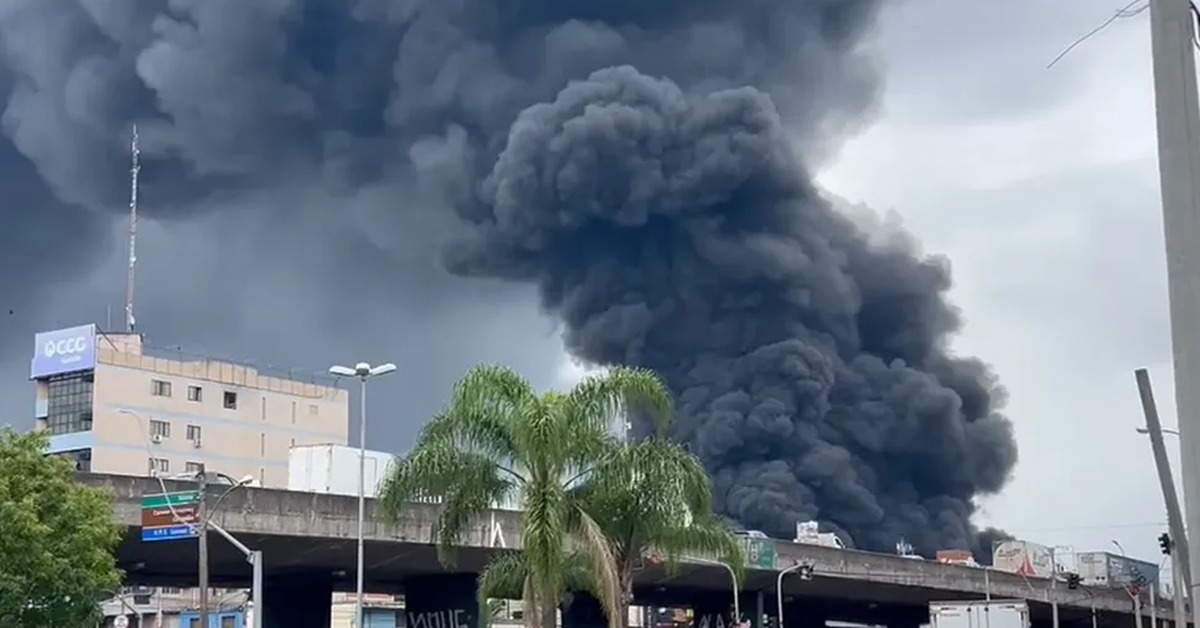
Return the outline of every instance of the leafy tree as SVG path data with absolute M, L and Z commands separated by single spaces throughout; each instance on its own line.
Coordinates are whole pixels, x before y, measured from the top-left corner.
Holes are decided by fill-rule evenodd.
M 649 439 L 619 446 L 607 454 L 604 463 L 597 467 L 580 490 L 587 510 L 598 523 L 609 541 L 617 563 L 621 625 L 627 625 L 629 607 L 633 600 L 633 581 L 636 567 L 651 553 L 659 555 L 670 569 L 687 556 L 726 562 L 740 575 L 745 563 L 744 544 L 728 524 L 713 513 L 709 478 L 699 459 L 679 445 L 665 439 L 665 422 L 659 422 L 656 433 Z
M 75 483 L 73 464 L 63 457 L 43 455 L 49 440 L 42 432 L 22 434 L 6 427 L 0 430 L 0 598 L 0 627 L 81 627 L 94 625 L 99 616 L 99 601 L 119 586 L 122 576 L 116 565 L 114 551 L 121 538 L 121 529 L 112 522 L 112 496 L 104 490 Z
M 576 489 L 614 450 L 618 440 L 611 427 L 627 411 L 637 410 L 663 421 L 670 415 L 670 400 L 657 376 L 647 371 L 619 367 L 602 376 L 587 378 L 568 393 L 537 394 L 526 380 L 508 368 L 482 365 L 469 371 L 457 385 L 445 410 L 424 427 L 411 454 L 395 465 L 381 487 L 380 504 L 384 517 L 398 518 L 406 502 L 419 496 L 441 497 L 442 509 L 435 527 L 443 563 L 453 562 L 453 550 L 474 518 L 498 503 L 518 499 L 521 506 L 523 553 L 498 555 L 481 575 L 481 592 L 507 587 L 525 599 L 524 623 L 530 627 L 540 620 L 544 628 L 554 627 L 556 610 L 565 591 L 574 588 L 592 592 L 602 604 L 614 627 L 621 623 L 619 582 L 613 549 L 600 526 L 587 510 L 586 493 Z

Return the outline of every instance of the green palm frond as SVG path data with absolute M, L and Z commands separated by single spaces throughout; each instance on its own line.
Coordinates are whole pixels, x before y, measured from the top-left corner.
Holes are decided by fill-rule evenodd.
M 453 550 L 476 519 L 496 503 L 517 496 L 521 504 L 523 552 L 498 555 L 481 574 L 478 587 L 483 609 L 487 598 L 521 596 L 526 602 L 526 626 L 550 620 L 565 591 L 587 591 L 600 601 L 612 628 L 623 625 L 629 583 L 624 581 L 630 557 L 650 546 L 661 547 L 671 557 L 694 551 L 735 559 L 741 545 L 731 545 L 711 515 L 711 493 L 700 461 L 664 438 L 673 411 L 671 398 L 659 376 L 650 371 L 620 367 L 584 380 L 568 393 L 535 394 L 528 381 L 503 366 L 481 366 L 470 370 L 456 386 L 447 407 L 424 427 L 411 454 L 391 466 L 380 490 L 379 511 L 384 518 L 398 519 L 409 501 L 424 497 L 441 498 L 435 532 L 442 562 L 450 564 Z M 632 413 L 651 418 L 657 437 L 628 446 L 619 436 Z
M 528 567 L 522 554 L 517 552 L 506 552 L 493 557 L 481 572 L 478 579 L 478 595 L 481 602 L 491 598 L 516 599 L 523 597 L 523 590 L 528 574 Z
M 613 367 L 603 374 L 586 377 L 568 394 L 565 412 L 573 421 L 587 423 L 600 430 L 607 430 L 619 422 L 623 423 L 630 412 L 643 412 L 650 418 L 657 434 L 663 434 L 673 417 L 673 402 L 665 385 L 659 376 L 651 370 L 623 367 Z
M 577 519 L 578 525 L 572 537 L 578 549 L 578 553 L 586 558 L 589 565 L 592 586 L 583 589 L 591 591 L 599 602 L 608 620 L 609 628 L 621 628 L 623 609 L 621 605 L 621 584 L 613 548 L 601 527 L 592 517 L 585 512 L 580 511 Z

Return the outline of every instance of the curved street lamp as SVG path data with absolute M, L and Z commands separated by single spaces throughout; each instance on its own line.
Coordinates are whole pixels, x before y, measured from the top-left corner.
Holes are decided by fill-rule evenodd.
M 785 575 L 794 572 L 800 572 L 802 580 L 811 580 L 813 573 L 813 565 L 805 562 L 796 562 L 795 564 L 780 571 L 777 577 L 776 587 L 777 595 L 777 610 L 778 628 L 783 628 L 784 624 L 784 611 L 782 583 Z

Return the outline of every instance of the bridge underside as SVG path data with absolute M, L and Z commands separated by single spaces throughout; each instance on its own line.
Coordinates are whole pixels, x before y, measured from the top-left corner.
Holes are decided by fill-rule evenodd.
M 801 616 L 913 628 L 931 600 L 972 599 L 969 595 L 920 587 L 871 583 L 846 578 L 820 577 L 806 581 L 791 575 L 784 579 L 784 599 L 787 617 Z M 313 597 L 312 591 L 354 590 L 357 551 L 355 540 L 259 534 L 238 534 L 239 540 L 264 554 L 264 579 L 276 598 Z M 435 546 L 426 544 L 368 541 L 365 545 L 367 590 L 378 593 L 411 593 L 414 587 L 426 592 L 447 586 L 447 573 L 478 573 L 495 550 L 488 548 L 460 548 L 450 571 L 439 564 Z M 731 603 L 729 575 L 722 567 L 688 564 L 671 573 L 664 565 L 650 566 L 637 572 L 637 603 L 656 606 L 711 606 Z M 142 543 L 139 528 L 129 528 L 117 555 L 130 585 L 197 586 L 198 545 L 195 539 Z M 215 587 L 249 587 L 251 571 L 242 554 L 220 536 L 210 532 L 209 549 L 211 585 Z M 776 573 L 751 570 L 740 584 L 742 614 L 752 616 L 759 611 L 758 592 L 763 592 L 762 610 L 769 615 L 776 615 Z M 1092 628 L 1092 613 L 1088 608 L 1062 606 L 1060 610 L 1060 628 Z M 1125 628 L 1133 626 L 1132 615 L 1100 612 L 1096 617 L 1097 628 Z M 1035 625 L 1051 621 L 1050 605 L 1031 602 Z M 453 586 L 469 581 L 458 577 Z

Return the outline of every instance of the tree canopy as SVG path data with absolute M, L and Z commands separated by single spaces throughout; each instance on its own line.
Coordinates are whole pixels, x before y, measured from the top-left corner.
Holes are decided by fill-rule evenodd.
M 81 627 L 94 625 L 99 613 L 99 601 L 111 594 L 121 583 L 122 575 L 116 564 L 114 551 L 121 538 L 120 528 L 112 522 L 112 496 L 103 489 L 83 485 L 75 481 L 73 464 L 65 458 L 44 455 L 47 439 L 42 432 L 22 434 L 4 427 L 0 432 L 0 566 L 0 627 L 33 626 Z
M 406 502 L 419 497 L 440 497 L 441 514 L 435 528 L 443 561 L 448 563 L 472 520 L 498 503 L 520 503 L 524 552 L 500 554 L 480 576 L 481 596 L 525 598 L 525 623 L 553 625 L 553 613 L 566 591 L 584 591 L 596 596 L 614 628 L 626 624 L 634 563 L 651 547 L 673 562 L 690 552 L 727 560 L 740 572 L 743 562 L 740 545 L 730 529 L 712 516 L 709 480 L 697 458 L 664 437 L 673 413 L 672 401 L 662 381 L 651 371 L 619 367 L 585 379 L 567 393 L 537 394 L 519 374 L 502 367 L 484 366 L 473 369 L 457 384 L 447 408 L 425 427 L 410 454 L 395 465 L 381 487 L 380 499 L 383 515 L 398 518 Z M 647 417 L 654 427 L 654 437 L 631 445 L 624 437 L 627 418 L 635 412 Z

